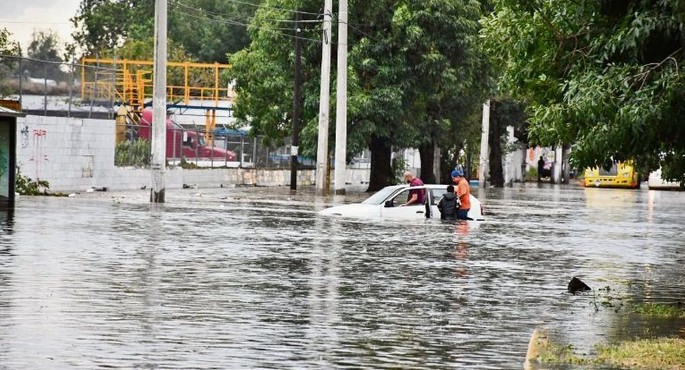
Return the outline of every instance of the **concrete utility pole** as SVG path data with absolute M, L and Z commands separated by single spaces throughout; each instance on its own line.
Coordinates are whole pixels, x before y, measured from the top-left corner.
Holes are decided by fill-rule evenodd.
M 489 172 L 488 163 L 489 165 L 489 148 L 488 144 L 489 140 L 488 136 L 489 136 L 490 107 L 490 100 L 488 100 L 483 106 L 482 128 L 481 141 L 479 173 L 479 187 L 485 188 L 486 184 L 486 177 Z
M 316 188 L 318 193 L 328 192 L 326 179 L 328 150 L 329 103 L 330 95 L 330 69 L 331 47 L 331 30 L 332 0 L 325 0 L 324 9 L 324 18 L 322 38 L 322 55 L 320 93 L 320 104 L 318 134 L 317 160 L 316 173 Z
M 335 158 L 335 194 L 345 194 L 346 168 L 347 121 L 347 25 L 348 21 L 347 0 L 339 0 L 338 29 L 337 89 L 336 114 L 336 135 Z
M 154 203 L 165 203 L 166 139 L 166 84 L 167 46 L 167 0 L 155 0 L 155 41 L 154 64 L 153 96 L 152 149 L 152 161 L 151 166 L 152 174 L 152 185 L 150 197 L 150 201 Z
M 291 169 L 290 190 L 297 190 L 297 179 L 299 140 L 299 125 L 300 117 L 301 95 L 301 38 L 300 21 L 301 17 L 301 13 L 296 13 L 295 34 L 295 60 L 293 106 L 292 137 L 291 150 Z

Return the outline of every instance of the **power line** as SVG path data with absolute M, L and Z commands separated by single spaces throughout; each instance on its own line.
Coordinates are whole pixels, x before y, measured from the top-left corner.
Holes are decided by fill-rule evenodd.
M 355 25 L 355 24 L 348 21 L 346 22 L 341 22 L 336 14 L 333 15 L 333 19 L 334 23 L 336 21 L 341 23 L 346 24 L 351 28 L 361 34 L 367 37 L 371 40 L 375 42 L 379 42 L 376 39 L 356 26 Z
M 236 0 L 226 0 L 226 1 L 235 3 L 239 4 L 252 6 L 258 8 L 277 10 L 295 13 L 310 15 L 314 15 L 318 16 L 320 15 L 319 13 L 315 13 L 295 10 L 294 9 L 290 9 L 277 7 L 272 7 L 264 5 L 256 4 L 244 1 Z
M 184 9 L 184 14 L 194 18 L 214 22 L 246 27 L 255 27 L 258 29 L 289 37 L 295 37 L 299 39 L 312 42 L 321 43 L 321 39 L 315 39 L 298 36 L 278 31 L 291 31 L 291 28 L 274 27 L 256 26 L 246 23 L 248 20 L 241 19 L 239 21 L 224 14 L 210 11 L 204 9 L 192 7 L 178 0 L 172 2 L 172 6 L 178 6 Z M 280 19 L 271 21 L 275 22 L 292 23 L 298 22 L 301 23 L 314 23 L 321 24 L 324 22 L 320 19 L 312 20 L 303 20 Z M 375 38 L 349 22 L 344 22 L 351 28 L 358 33 L 363 35 L 375 42 L 379 42 Z M 263 8 L 289 11 L 297 13 L 321 16 L 317 13 L 305 12 L 300 12 L 289 9 L 261 6 L 249 3 L 247 4 Z M 321 29 L 305 29 L 302 31 L 310 31 L 321 32 Z M 226 0 L 238 3 L 245 3 L 237 0 Z M 203 15 L 192 14 L 190 12 L 200 13 Z M 332 14 L 333 19 L 337 18 L 336 14 Z M 331 44 L 338 44 L 335 41 Z
M 207 15 L 209 19 L 221 20 L 229 23 L 237 25 L 246 26 L 249 19 L 246 19 L 231 17 L 221 13 L 214 12 L 199 8 L 195 8 L 185 4 L 179 1 L 178 1 L 171 5 L 177 5 L 186 9 L 189 11 L 205 13 Z M 272 20 L 275 22 L 296 22 L 293 20 Z M 321 20 L 308 20 L 305 22 L 312 23 L 321 23 Z M 209 17 L 214 17 L 210 19 Z
M 236 0 L 226 0 L 226 1 L 235 3 L 240 4 L 249 5 L 257 8 L 264 9 L 269 9 L 290 12 L 298 14 L 311 15 L 318 17 L 322 15 L 319 13 L 307 12 L 284 8 L 266 6 L 264 5 L 259 5 L 247 2 Z M 216 13 L 207 10 L 201 9 L 184 4 L 179 0 L 174 1 L 174 3 L 178 4 L 190 9 L 195 10 L 200 10 L 208 13 L 217 15 L 221 16 L 225 16 L 225 14 Z
M 279 31 L 293 31 L 289 28 L 282 28 L 276 27 L 276 28 L 260 26 L 255 26 L 228 18 L 227 18 L 222 15 L 201 9 L 193 8 L 178 1 L 173 4 L 185 8 L 184 14 L 193 18 L 203 20 L 220 23 L 246 27 L 255 27 L 261 30 L 288 37 L 295 37 L 299 39 L 312 42 L 321 43 L 321 40 L 292 35 L 292 34 L 281 32 Z M 192 12 L 199 13 L 203 13 L 202 15 L 194 14 Z M 318 21 L 316 22 L 320 23 L 322 22 Z
M 72 22 L 66 21 L 18 21 L 4 20 L 0 20 L 0 23 L 24 24 L 69 24 Z

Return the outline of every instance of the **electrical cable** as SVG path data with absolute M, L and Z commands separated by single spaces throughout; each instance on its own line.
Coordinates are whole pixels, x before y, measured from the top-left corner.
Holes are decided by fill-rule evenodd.
M 184 14 L 196 19 L 220 23 L 246 27 L 254 27 L 260 30 L 288 37 L 296 37 L 301 40 L 319 43 L 323 42 L 319 39 L 315 39 L 299 36 L 294 36 L 290 34 L 279 31 L 293 31 L 289 28 L 273 28 L 261 26 L 256 26 L 230 19 L 223 16 L 217 16 L 216 13 L 211 12 L 200 9 L 192 8 L 178 1 L 174 1 L 172 5 L 178 5 L 185 9 Z M 203 15 L 192 14 L 190 11 L 204 13 Z M 211 18 L 209 15 L 216 15 Z

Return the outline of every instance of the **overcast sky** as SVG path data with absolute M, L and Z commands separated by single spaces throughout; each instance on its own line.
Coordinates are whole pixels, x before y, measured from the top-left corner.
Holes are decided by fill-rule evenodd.
M 6 28 L 11 34 L 10 38 L 21 43 L 24 54 L 32 38 L 31 36 L 34 30 L 41 30 L 45 31 L 51 29 L 57 32 L 60 38 L 61 43 L 71 41 L 72 25 L 68 20 L 75 15 L 79 7 L 80 0 L 0 0 L 0 28 Z

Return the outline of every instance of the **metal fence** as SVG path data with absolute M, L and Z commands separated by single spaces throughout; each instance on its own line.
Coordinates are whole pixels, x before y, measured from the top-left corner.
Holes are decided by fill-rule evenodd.
M 229 134 L 220 134 L 212 133 L 200 128 L 191 128 L 178 126 L 177 128 L 168 128 L 166 132 L 166 161 L 168 166 L 179 166 L 188 168 L 201 167 L 226 167 L 280 169 L 290 168 L 290 143 L 287 139 L 282 145 L 278 146 L 264 144 L 263 137 L 251 137 L 243 133 Z M 148 125 L 117 125 L 117 143 L 115 155 L 115 164 L 119 166 L 135 166 L 144 167 L 150 165 L 150 141 L 151 133 Z M 316 165 L 314 160 L 300 156 L 298 162 L 298 169 L 314 169 Z
M 115 97 L 111 87 L 116 77 L 115 69 L 110 68 L 72 63 L 54 62 L 15 56 L 0 55 L 0 96 L 20 100 L 24 111 L 29 114 L 91 118 L 113 118 L 115 113 Z M 97 80 L 102 81 L 100 92 L 84 98 L 81 93 L 81 77 L 83 72 L 99 76 Z M 94 89 L 98 88 L 97 84 Z
M 119 105 L 123 103 L 117 93 L 117 64 L 109 60 L 96 61 L 90 60 L 88 64 L 55 62 L 15 56 L 0 55 L 0 97 L 20 100 L 24 112 L 31 115 L 59 116 L 83 118 L 115 119 Z M 266 145 L 262 137 L 250 137 L 244 134 L 217 134 L 199 126 L 167 130 L 167 155 L 169 165 L 184 165 L 201 167 L 290 168 L 290 138 L 285 138 L 280 145 Z M 139 126 L 118 126 L 116 161 L 120 165 L 144 166 L 150 164 L 149 135 L 147 144 L 136 139 L 141 138 Z M 354 168 L 368 168 L 369 162 L 367 152 L 356 157 L 349 167 Z M 316 167 L 315 160 L 299 156 L 298 161 L 300 169 L 312 169 Z

